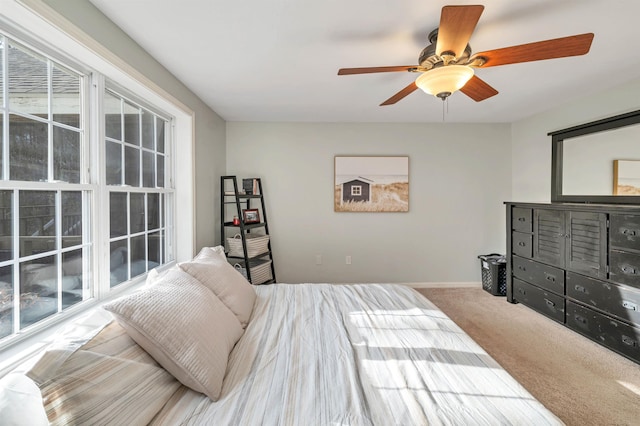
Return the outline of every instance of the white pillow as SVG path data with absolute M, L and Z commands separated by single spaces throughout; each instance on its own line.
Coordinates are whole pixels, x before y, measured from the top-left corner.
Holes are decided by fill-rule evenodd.
M 219 397 L 229 354 L 244 331 L 238 320 L 228 308 L 208 289 L 187 273 L 175 268 L 160 276 L 153 285 L 104 305 L 105 309 L 111 312 L 133 340 L 149 353 L 155 360 L 184 385 L 207 396 L 215 402 Z
M 244 328 L 248 324 L 256 298 L 256 293 L 252 286 L 227 260 L 223 247 L 219 246 L 214 248 L 204 247 L 192 261 L 180 263 L 178 266 L 183 270 L 191 275 L 211 290 L 237 317 Z
M 0 415 L 2 425 L 25 426 L 45 426 L 49 425 L 39 388 L 33 381 L 23 374 L 15 373 L 10 373 L 0 379 Z

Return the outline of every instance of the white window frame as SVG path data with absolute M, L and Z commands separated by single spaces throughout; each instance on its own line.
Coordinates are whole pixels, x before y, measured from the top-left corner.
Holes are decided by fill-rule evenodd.
M 175 190 L 173 204 L 181 207 L 166 212 L 172 217 L 174 228 L 167 230 L 167 237 L 171 236 L 175 261 L 192 259 L 195 251 L 195 219 L 193 170 L 194 112 L 180 101 L 69 22 L 45 3 L 37 0 L 14 0 L 4 2 L 0 23 L 3 33 L 30 47 L 44 45 L 52 56 L 59 55 L 63 65 L 68 65 L 67 59 L 101 73 L 90 82 L 89 102 L 94 102 L 98 93 L 104 91 L 104 78 L 110 80 L 173 117 L 171 129 L 173 170 L 180 172 L 172 183 Z M 43 321 L 36 334 L 12 339 L 11 345 L 0 349 L 3 359 L 0 363 L 0 376 L 8 371 L 17 362 L 23 361 L 25 357 L 36 352 L 48 343 L 50 338 L 62 324 L 102 303 L 134 289 L 144 282 L 143 278 L 108 290 L 109 284 L 103 278 L 95 289 L 91 303 L 84 302 L 76 309 L 69 309 L 69 314 Z M 109 255 L 108 238 L 94 239 L 93 273 L 103 277 L 108 276 Z M 86 137 L 92 140 L 99 140 L 105 132 L 100 119 L 102 110 L 91 110 L 85 118 L 94 123 Z M 103 214 L 90 222 L 90 232 L 94 235 L 108 235 L 108 215 Z M 90 207 L 95 211 L 109 211 L 104 196 L 97 196 L 94 191 Z M 103 164 L 104 154 L 104 143 L 101 148 L 90 153 L 91 158 L 89 164 Z M 88 171 L 91 176 L 90 182 L 104 182 L 104 172 L 93 168 Z M 11 28 L 20 28 L 19 34 L 12 33 Z M 46 184 L 45 190 L 54 189 L 50 184 Z M 32 34 L 25 40 L 24 34 Z M 105 195 L 109 191 L 99 191 Z M 36 42 L 30 43 L 29 37 Z
M 354 185 L 352 186 L 351 187 L 351 196 L 361 196 L 362 194 L 362 186 L 360 185 Z
M 20 311 L 14 308 L 13 317 L 13 334 L 3 338 L 0 344 L 0 351 L 45 328 L 65 317 L 83 309 L 80 305 L 95 296 L 95 287 L 90 284 L 94 277 L 92 257 L 95 239 L 95 233 L 91 226 L 95 221 L 91 211 L 96 194 L 97 185 L 91 179 L 88 166 L 90 166 L 89 150 L 84 148 L 88 142 L 88 131 L 90 102 L 85 101 L 89 98 L 92 76 L 91 72 L 74 61 L 47 53 L 41 44 L 9 26 L 3 25 L 1 29 L 5 42 L 3 66 L 7 67 L 8 49 L 9 41 L 17 47 L 27 49 L 47 60 L 48 73 L 50 77 L 53 64 L 78 74 L 80 78 L 81 119 L 78 130 L 81 136 L 80 151 L 81 162 L 80 183 L 59 182 L 54 180 L 52 147 L 54 122 L 50 113 L 46 119 L 19 111 L 7 110 L 3 130 L 3 139 L 8 142 L 3 145 L 3 158 L 9 159 L 9 115 L 15 115 L 38 122 L 47 124 L 48 145 L 47 182 L 9 180 L 10 170 L 5 160 L 0 185 L 0 190 L 13 192 L 12 199 L 12 210 L 16 212 L 13 216 L 13 242 L 14 254 L 13 259 L 0 263 L 0 267 L 9 266 L 13 267 L 14 300 L 21 300 L 20 277 L 20 263 L 52 256 L 56 256 L 56 275 L 59 281 L 58 312 L 22 329 L 16 330 L 20 322 Z M 21 255 L 20 249 L 19 214 L 19 194 L 23 191 L 43 191 L 55 193 L 56 201 L 55 217 L 56 223 L 56 248 L 42 255 Z M 61 229 L 60 193 L 64 191 L 81 192 L 86 208 L 83 209 L 83 243 L 72 248 L 64 248 L 60 245 Z M 61 293 L 61 259 L 63 254 L 78 249 L 83 250 L 83 301 L 61 311 L 62 302 Z M 51 114 L 52 91 L 50 78 L 48 84 L 48 110 Z M 3 97 L 9 105 L 8 82 L 5 81 Z M 68 127 L 55 122 L 55 126 L 63 128 Z

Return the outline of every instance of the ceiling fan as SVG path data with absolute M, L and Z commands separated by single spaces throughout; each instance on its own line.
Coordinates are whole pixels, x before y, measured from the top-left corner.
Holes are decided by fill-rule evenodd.
M 496 49 L 473 54 L 468 43 L 484 9 L 483 5 L 466 5 L 462 6 L 443 6 L 439 26 L 429 34 L 430 45 L 423 49 L 419 57 L 419 65 L 348 68 L 339 69 L 338 75 L 345 75 L 404 71 L 420 73 L 416 80 L 385 101 L 380 106 L 390 105 L 396 103 L 419 88 L 443 100 L 458 90 L 478 102 L 495 96 L 499 92 L 474 74 L 474 68 L 485 68 L 495 66 L 582 55 L 589 51 L 594 34 L 588 33 Z

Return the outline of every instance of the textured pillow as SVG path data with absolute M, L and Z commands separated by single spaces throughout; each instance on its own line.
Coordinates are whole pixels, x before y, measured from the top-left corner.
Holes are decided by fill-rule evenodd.
M 222 247 L 204 247 L 192 261 L 180 263 L 178 267 L 194 277 L 212 291 L 236 316 L 244 328 L 248 323 L 252 312 L 256 297 L 255 291 L 251 284 L 232 266 L 228 263 Z
M 149 353 L 154 359 L 184 385 L 207 396 L 214 401 L 219 397 L 228 359 L 228 355 L 243 332 L 240 323 L 230 310 L 209 290 L 192 277 L 179 269 L 175 268 L 160 276 L 153 285 L 104 305 L 105 309 L 111 312 L 133 340 Z

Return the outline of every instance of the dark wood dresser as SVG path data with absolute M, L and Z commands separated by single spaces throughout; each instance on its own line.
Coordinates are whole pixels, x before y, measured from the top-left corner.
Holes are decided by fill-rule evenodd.
M 507 302 L 523 304 L 610 349 L 640 364 L 640 206 L 550 203 L 543 204 L 507 202 Z

